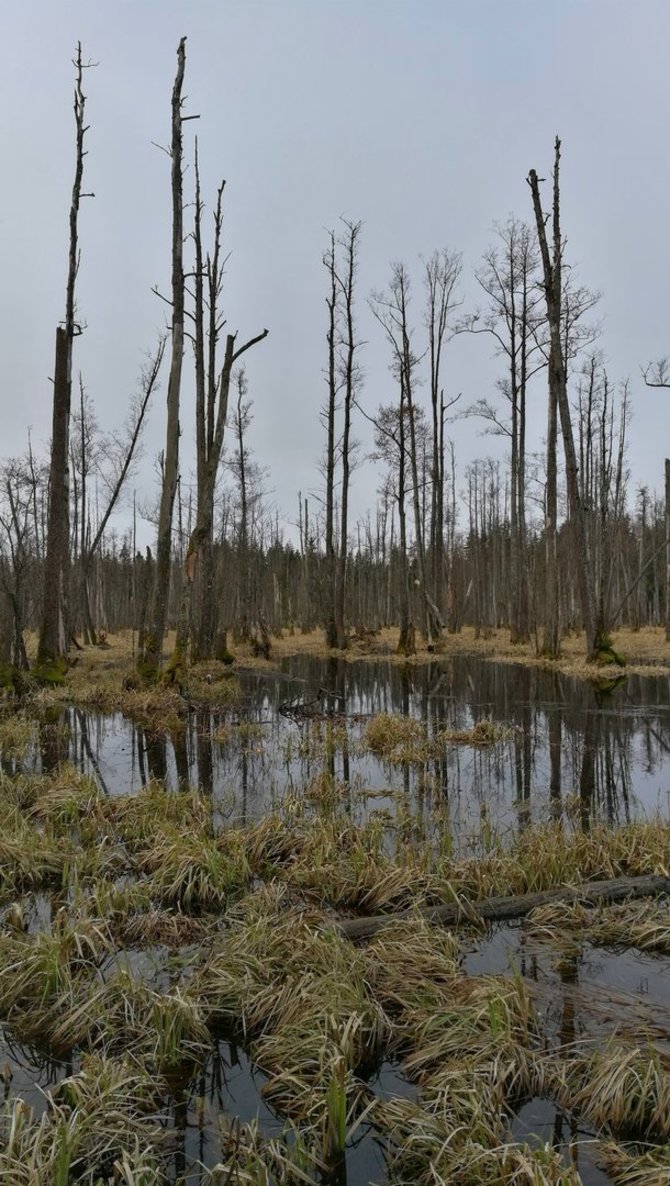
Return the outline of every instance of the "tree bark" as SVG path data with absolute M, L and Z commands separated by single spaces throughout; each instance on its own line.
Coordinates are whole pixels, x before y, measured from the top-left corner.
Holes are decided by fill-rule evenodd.
M 670 641 L 670 459 L 665 459 L 665 550 L 666 572 L 665 583 L 666 603 L 665 626 L 665 636 L 667 641 Z
M 69 217 L 69 247 L 65 318 L 64 325 L 57 328 L 56 337 L 48 525 L 45 568 L 48 575 L 45 585 L 41 624 L 37 652 L 37 666 L 44 670 L 65 663 L 68 651 L 69 631 L 67 620 L 67 592 L 70 546 L 69 485 L 69 450 L 73 340 L 78 328 L 75 323 L 75 285 L 79 265 L 78 218 L 82 189 L 85 133 L 87 129 L 84 123 L 85 103 L 81 43 L 78 42 L 74 102 L 76 133 L 76 163 Z
M 185 68 L 185 37 L 180 40 L 177 52 L 177 71 L 172 93 L 171 180 L 172 204 L 172 303 L 171 360 L 167 394 L 167 423 L 162 486 L 159 513 L 155 583 L 150 624 L 144 639 L 144 648 L 139 661 L 144 674 L 150 678 L 156 678 L 161 667 L 170 582 L 173 509 L 179 470 L 179 410 L 184 338 L 183 212 L 182 131 L 181 97 Z
M 337 648 L 338 638 L 336 619 L 335 588 L 336 584 L 336 555 L 334 521 L 335 481 L 335 422 L 337 391 L 336 351 L 337 291 L 335 256 L 336 252 L 335 235 L 331 230 L 329 251 L 323 258 L 329 274 L 329 292 L 326 300 L 328 311 L 328 327 L 327 331 L 328 361 L 327 382 L 328 386 L 326 464 L 325 552 L 326 559 L 325 572 L 326 587 L 324 600 L 326 645 L 330 648 Z
M 342 459 L 340 513 L 340 544 L 336 563 L 334 615 L 338 649 L 343 650 L 349 646 L 345 619 L 348 557 L 348 513 L 351 461 L 350 450 L 351 417 L 356 386 L 355 355 L 356 347 L 354 320 L 354 291 L 357 266 L 358 241 L 362 223 L 346 222 L 347 234 L 343 241 L 345 256 L 345 270 L 343 279 L 336 274 L 336 279 L 342 294 L 343 344 L 344 355 L 342 369 L 343 408 Z
M 584 511 L 580 494 L 577 462 L 567 387 L 566 362 L 561 334 L 562 292 L 562 256 L 563 248 L 560 229 L 560 192 L 559 188 L 560 142 L 557 136 L 555 144 L 552 221 L 553 239 L 553 254 L 549 249 L 544 215 L 542 210 L 537 173 L 531 169 L 529 177 L 544 273 L 544 287 L 550 336 L 549 377 L 550 390 L 557 406 L 560 419 L 564 449 L 568 500 L 572 529 L 575 541 L 575 561 L 583 627 L 586 637 L 587 658 L 596 659 L 604 643 L 597 630 L 595 596 L 592 568 L 588 552 Z

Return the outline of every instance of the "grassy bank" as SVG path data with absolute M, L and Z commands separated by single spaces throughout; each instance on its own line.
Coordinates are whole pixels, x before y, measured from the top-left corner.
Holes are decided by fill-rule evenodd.
M 361 639 L 353 634 L 348 651 L 340 652 L 326 648 L 322 631 L 285 633 L 273 639 L 271 659 L 258 658 L 246 644 L 234 647 L 235 661 L 230 667 L 214 661 L 193 666 L 183 684 L 176 688 L 167 681 L 156 689 L 141 688 L 134 675 L 133 635 L 128 631 L 109 636 L 103 647 L 87 647 L 71 655 L 73 662 L 62 684 L 41 689 L 40 704 L 73 703 L 106 711 L 121 711 L 141 721 L 152 716 L 154 709 L 177 721 L 184 714 L 185 702 L 204 706 L 231 705 L 240 691 L 235 679 L 236 671 L 274 669 L 281 660 L 296 656 L 326 659 L 339 658 L 347 662 L 382 658 L 396 665 L 421 665 L 454 655 L 475 655 L 494 662 L 520 663 L 588 680 L 608 682 L 624 674 L 670 675 L 670 646 L 662 629 L 622 630 L 613 634 L 613 649 L 625 659 L 626 666 L 588 664 L 585 659 L 583 637 L 574 634 L 563 638 L 561 658 L 552 661 L 537 656 L 534 643 L 511 645 L 507 630 L 496 630 L 477 637 L 472 627 L 466 627 L 457 635 L 444 634 L 437 649 L 429 651 L 418 642 L 417 654 L 408 659 L 397 654 L 398 629 L 385 629 Z M 169 655 L 174 637 L 167 635 L 165 654 Z M 28 654 L 34 650 L 35 639 L 28 638 Z
M 535 643 L 510 644 L 508 630 L 488 631 L 477 636 L 473 627 L 465 627 L 456 635 L 444 633 L 437 647 L 429 652 L 417 637 L 417 654 L 408 659 L 397 654 L 398 632 L 396 628 L 385 629 L 361 639 L 352 634 L 350 649 L 343 653 L 324 647 L 323 632 L 298 633 L 273 640 L 273 659 L 269 661 L 256 658 L 242 649 L 236 651 L 238 664 L 262 667 L 271 666 L 277 659 L 297 655 L 310 655 L 322 658 L 341 657 L 348 661 L 383 657 L 395 664 L 422 664 L 453 655 L 472 654 L 498 662 L 518 663 L 557 671 L 583 679 L 609 681 L 618 674 L 670 674 L 670 643 L 666 642 L 664 629 L 647 628 L 636 631 L 623 629 L 613 634 L 613 649 L 626 660 L 626 666 L 589 664 L 584 657 L 585 646 L 583 636 L 576 634 L 565 636 L 561 644 L 562 653 L 560 659 L 550 660 L 537 655 Z

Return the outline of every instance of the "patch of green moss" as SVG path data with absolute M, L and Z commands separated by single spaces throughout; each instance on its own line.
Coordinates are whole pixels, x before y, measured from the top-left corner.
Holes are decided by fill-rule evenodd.
M 53 659 L 43 660 L 35 665 L 32 672 L 33 677 L 38 684 L 45 687 L 61 685 L 64 681 L 68 670 L 68 663 L 66 657 L 58 657 Z

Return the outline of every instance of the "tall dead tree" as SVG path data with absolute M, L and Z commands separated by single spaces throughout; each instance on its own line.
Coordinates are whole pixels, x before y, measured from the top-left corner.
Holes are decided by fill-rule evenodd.
M 212 408 L 213 415 L 211 443 L 205 458 L 198 494 L 195 525 L 189 539 L 184 568 L 185 588 L 187 592 L 192 588 L 203 554 L 207 556 L 212 542 L 214 493 L 223 448 L 231 380 L 235 364 L 246 351 L 266 337 L 269 331 L 265 328 L 261 333 L 236 348 L 237 334 L 227 335 L 223 366 L 215 390 L 215 402 Z M 214 639 L 214 629 L 211 634 L 206 634 L 204 639 L 207 655 L 198 647 L 198 657 L 223 657 L 224 641 Z M 214 592 L 213 584 L 204 586 L 203 594 L 211 603 L 205 602 L 205 620 L 214 627 L 215 619 L 213 600 Z M 178 663 L 183 661 L 187 656 L 177 656 Z
M 445 516 L 445 451 L 444 430 L 447 408 L 457 401 L 458 396 L 445 404 L 441 378 L 444 348 L 449 332 L 451 315 L 460 304 L 456 291 L 462 269 L 461 255 L 446 249 L 434 252 L 425 263 L 424 283 L 426 291 L 425 321 L 428 334 L 432 423 L 431 474 L 431 508 L 428 550 L 433 597 L 442 617 L 446 611 L 445 586 L 445 547 L 444 538 Z
M 171 98 L 171 178 L 172 212 L 171 358 L 167 392 L 167 424 L 159 514 L 154 589 L 143 648 L 139 655 L 139 664 L 148 678 L 155 678 L 161 666 L 166 623 L 170 578 L 173 510 L 179 471 L 179 415 L 184 336 L 183 210 L 182 129 L 182 91 L 185 68 L 185 36 L 180 41 L 177 52 L 177 69 Z
M 562 267 L 564 246 L 560 228 L 560 139 L 556 136 L 553 178 L 552 229 L 552 247 L 550 251 L 547 233 L 547 222 L 542 207 L 537 173 L 534 169 L 530 171 L 528 179 L 531 190 L 543 270 L 544 289 L 549 333 L 549 358 L 548 367 L 550 406 L 555 401 L 560 421 L 564 448 L 566 479 L 570 520 L 575 542 L 574 560 L 576 571 L 583 629 L 585 630 L 587 658 L 596 659 L 607 643 L 598 630 L 592 567 L 588 551 L 584 508 L 580 494 L 578 468 L 567 387 L 567 365 L 562 338 Z
M 190 533 L 184 564 L 180 638 L 180 646 L 173 657 L 173 666 L 191 660 L 227 656 L 226 632 L 216 608 L 214 549 L 214 499 L 216 483 L 221 463 L 228 412 L 230 386 L 235 365 L 244 353 L 267 336 L 267 328 L 238 347 L 236 334 L 227 334 L 222 367 L 219 372 L 218 343 L 224 322 L 220 309 L 224 264 L 221 251 L 224 181 L 218 187 L 214 215 L 214 237 L 212 251 L 205 256 L 202 238 L 202 209 L 198 155 L 196 146 L 195 171 L 196 181 L 194 230 L 193 237 L 195 250 L 194 325 L 193 344 L 194 348 L 196 392 L 196 469 L 197 481 L 195 523 Z M 195 621 L 190 613 L 194 600 L 196 604 Z M 183 648 L 190 649 L 190 654 L 179 653 Z
M 337 324 L 338 292 L 336 274 L 336 247 L 335 232 L 331 230 L 329 248 L 322 260 L 328 272 L 328 290 L 326 301 L 328 312 L 327 338 L 328 360 L 326 375 L 328 398 L 325 417 L 327 435 L 325 469 L 326 484 L 325 501 L 325 594 L 324 599 L 326 645 L 331 648 L 337 648 L 337 633 L 335 603 L 336 559 L 337 551 L 335 541 L 335 478 L 336 460 L 335 456 L 336 434 L 335 426 L 338 388 L 337 361 Z
M 412 346 L 412 333 L 409 321 L 409 276 L 403 263 L 394 263 L 387 294 L 374 293 L 370 303 L 372 312 L 384 329 L 393 352 L 392 370 L 399 380 L 401 401 L 399 427 L 403 457 L 407 446 L 410 465 L 412 501 L 414 516 L 415 547 L 418 572 L 418 583 L 423 604 L 422 630 L 429 644 L 440 633 L 443 623 L 438 609 L 428 590 L 424 526 L 421 501 L 422 484 L 419 475 L 419 458 L 417 424 L 418 415 L 415 400 L 416 369 L 420 360 Z M 398 480 L 404 484 L 404 475 L 400 474 Z
M 665 587 L 665 639 L 670 642 L 670 460 L 665 459 L 665 481 L 664 485 L 665 503 L 665 560 L 666 564 Z M 648 363 L 642 372 L 646 387 L 669 389 L 670 385 L 670 364 L 664 356 L 653 363 Z
M 74 97 L 74 109 L 76 136 L 76 162 L 69 217 L 69 250 L 64 324 L 57 326 L 53 388 L 53 405 L 46 568 L 42 614 L 37 651 L 37 666 L 42 669 L 53 668 L 65 663 L 68 651 L 69 629 L 67 618 L 67 591 L 70 537 L 69 516 L 69 455 L 73 340 L 82 330 L 76 319 L 75 288 L 79 265 L 78 220 L 81 198 L 94 195 L 82 193 L 85 136 L 88 128 L 85 122 L 86 97 L 83 91 L 83 72 L 85 68 L 79 41 L 74 62 L 76 74 Z
M 341 241 L 344 258 L 343 274 L 336 273 L 336 280 L 341 291 L 342 307 L 341 362 L 343 404 L 343 424 L 341 453 L 340 544 L 337 559 L 335 586 L 335 621 L 338 649 L 345 649 L 348 644 L 345 616 L 348 550 L 348 510 L 351 468 L 351 419 L 354 400 L 360 377 L 354 354 L 359 344 L 356 340 L 354 317 L 354 294 L 358 260 L 358 245 L 362 223 L 345 222 L 346 232 Z
M 496 353 L 502 356 L 506 364 L 506 373 L 497 385 L 509 408 L 509 415 L 500 413 L 488 400 L 480 400 L 467 411 L 488 421 L 491 432 L 508 436 L 510 444 L 510 634 L 512 643 L 528 641 L 530 632 L 526 545 L 526 413 L 528 385 L 537 371 L 546 364 L 541 337 L 544 326 L 544 319 L 539 308 L 543 296 L 538 290 L 538 253 L 530 227 L 512 217 L 502 226 L 495 226 L 498 243 L 484 254 L 482 267 L 476 273 L 477 281 L 488 299 L 487 307 L 467 320 L 466 327 L 470 332 L 490 334 L 496 345 Z

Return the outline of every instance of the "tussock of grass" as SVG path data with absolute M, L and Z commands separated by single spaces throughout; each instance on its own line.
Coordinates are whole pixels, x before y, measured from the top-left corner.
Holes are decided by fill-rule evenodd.
M 127 1052 L 144 1063 L 154 1074 L 167 1075 L 202 1061 L 209 1052 L 211 1040 L 197 1001 L 189 994 L 178 989 L 165 993 L 156 992 L 148 985 L 123 970 L 78 998 L 69 1010 L 62 1010 L 60 1020 L 51 1036 L 55 1045 L 65 1050 L 82 1045 L 114 1055 Z
M 373 1113 L 374 1123 L 390 1134 L 388 1158 L 391 1181 L 415 1183 L 419 1186 L 439 1186 L 456 1183 L 460 1186 L 553 1186 L 580 1186 L 581 1179 L 575 1170 L 562 1162 L 558 1154 L 549 1148 L 531 1149 L 525 1144 L 506 1143 L 498 1099 L 485 1091 L 477 1092 L 467 1080 L 452 1079 L 450 1095 L 445 1094 L 439 1105 L 425 1107 L 400 1099 L 379 1103 Z
M 416 763 L 420 764 L 441 755 L 447 746 L 460 746 L 481 747 L 490 746 L 511 735 L 512 730 L 509 726 L 499 725 L 489 719 L 482 719 L 468 729 L 458 730 L 441 730 L 432 736 L 428 735 L 425 724 L 413 718 L 391 714 L 379 714 L 371 719 L 364 730 L 363 743 L 366 748 L 379 757 L 394 764 Z
M 160 782 L 153 781 L 136 794 L 119 796 L 106 802 L 105 816 L 114 832 L 133 850 L 147 844 L 155 837 L 170 829 L 186 834 L 198 831 L 211 834 L 212 826 L 211 821 L 212 809 L 211 800 L 196 791 L 184 791 L 177 793 L 170 791 Z
M 151 897 L 158 902 L 189 911 L 211 910 L 224 907 L 232 895 L 239 892 L 249 881 L 250 871 L 241 844 L 235 845 L 232 832 L 227 834 L 225 845 L 218 846 L 215 841 L 187 834 L 166 835 L 136 857 L 138 869 L 148 876 L 147 889 Z
M 243 1186 L 272 1186 L 276 1183 L 286 1186 L 319 1186 L 323 1181 L 322 1171 L 326 1168 L 319 1157 L 319 1151 L 309 1132 L 304 1133 L 287 1123 L 285 1134 L 269 1139 L 262 1135 L 257 1122 L 242 1124 L 222 1114 L 219 1121 L 223 1156 L 221 1161 L 210 1170 L 204 1171 L 202 1186 L 229 1186 L 233 1183 Z
M 363 950 L 367 979 L 376 998 L 391 1018 L 412 1014 L 421 1007 L 439 1004 L 450 997 L 454 984 L 461 976 L 458 960 L 459 948 L 457 940 L 448 931 L 434 927 L 422 919 L 403 920 L 379 933 Z
M 416 762 L 425 761 L 429 755 L 429 747 L 425 729 L 421 722 L 412 718 L 391 714 L 379 714 L 371 719 L 366 726 L 363 737 L 364 743 L 370 751 L 387 761 L 395 763 Z
M 80 1072 L 61 1082 L 51 1093 L 49 1110 L 37 1121 L 30 1110 L 20 1099 L 6 1105 L 0 1116 L 0 1180 L 16 1186 L 66 1186 L 75 1181 L 94 1183 L 114 1182 L 128 1186 L 158 1186 L 164 1182 L 163 1137 L 152 1115 L 158 1103 L 156 1085 L 146 1075 L 127 1064 L 92 1058 L 84 1061 Z
M 470 898 L 529 893 L 556 888 L 566 884 L 581 884 L 593 880 L 607 880 L 625 875 L 638 876 L 655 872 L 666 877 L 670 858 L 670 823 L 664 820 L 636 822 L 614 831 L 595 825 L 589 833 L 567 831 L 555 824 L 529 828 L 519 836 L 514 845 L 506 847 L 496 841 L 489 852 L 472 860 L 454 861 L 451 857 L 437 866 L 454 892 Z
M 556 944 L 567 938 L 585 940 L 596 946 L 622 946 L 663 953 L 670 953 L 670 911 L 667 906 L 654 901 L 642 900 L 593 910 L 578 904 L 542 907 L 533 912 L 527 920 L 526 925 L 535 936 Z
M 216 933 L 218 922 L 217 918 L 199 918 L 186 914 L 172 912 L 168 910 L 150 909 L 145 912 L 129 916 L 124 914 L 118 921 L 116 932 L 119 942 L 125 947 L 160 945 L 175 949 L 204 942 L 212 937 Z
M 463 1059 L 491 1063 L 500 1060 L 514 1061 L 519 1049 L 527 1049 L 537 1043 L 537 1027 L 531 1002 L 522 981 L 487 977 L 476 979 L 463 977 L 452 983 L 450 991 L 437 1011 L 432 1003 L 404 1017 L 396 1026 L 396 1039 L 401 1050 L 411 1048 L 403 1064 L 409 1077 L 419 1077 L 455 1060 Z
M 0 753 L 5 758 L 19 761 L 24 758 L 33 740 L 35 733 L 35 722 L 24 712 L 12 711 L 5 714 L 0 715 Z
M 74 844 L 60 842 L 54 837 L 40 833 L 36 828 L 32 828 L 21 819 L 9 820 L 8 813 L 3 813 L 4 834 L 0 834 L 0 893 L 17 895 L 24 890 L 58 886 L 63 884 L 67 872 L 75 855 Z
M 476 722 L 470 729 L 456 730 L 442 730 L 437 736 L 437 742 L 441 745 L 447 745 L 479 747 L 484 747 L 492 745 L 511 736 L 514 730 L 511 726 L 497 724 L 488 718 L 484 718 Z
M 263 876 L 276 875 L 302 891 L 320 896 L 323 901 L 345 910 L 373 913 L 383 910 L 406 909 L 423 903 L 440 901 L 445 889 L 444 882 L 431 875 L 426 867 L 430 859 L 428 852 L 410 845 L 393 857 L 384 852 L 384 827 L 382 821 L 372 818 L 358 828 L 347 815 L 295 816 L 286 827 L 277 817 L 269 817 L 247 833 L 247 849 L 253 869 Z
M 670 1145 L 661 1146 L 643 1151 L 634 1147 L 625 1148 L 614 1142 L 606 1141 L 599 1144 L 599 1161 L 603 1168 L 616 1186 L 670 1186 Z
M 28 813 L 30 817 L 49 825 L 50 829 L 58 836 L 68 835 L 72 828 L 84 820 L 90 825 L 92 818 L 98 817 L 106 802 L 104 797 L 94 781 L 70 767 L 62 767 L 59 780 L 50 780 L 43 794 L 38 797 Z
M 604 1051 L 596 1051 L 569 1064 L 565 1091 L 566 1101 L 573 1110 L 586 1117 L 595 1125 L 612 1133 L 633 1138 L 668 1141 L 670 1137 L 670 1076 L 663 1067 L 655 1050 L 612 1045 Z

